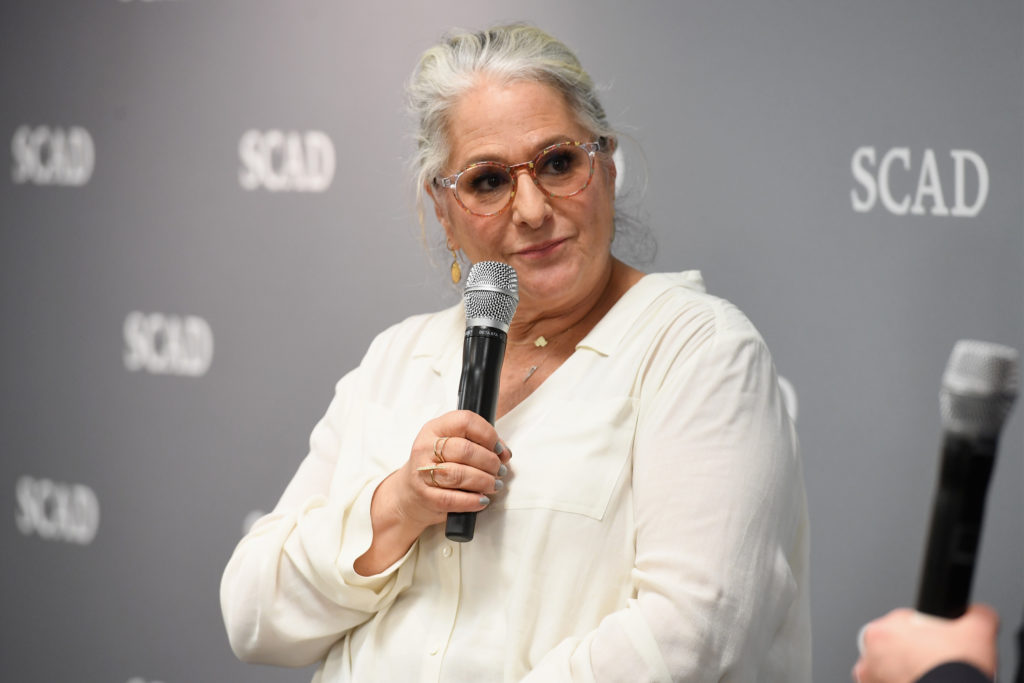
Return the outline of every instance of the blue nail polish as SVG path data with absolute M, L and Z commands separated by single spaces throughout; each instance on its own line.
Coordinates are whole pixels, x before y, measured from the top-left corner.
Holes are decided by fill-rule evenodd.
M 498 491 L 502 490 L 504 486 L 504 482 L 499 479 L 497 479 L 496 481 L 495 479 L 494 487 L 496 491 Z
M 479 500 L 479 504 L 482 505 L 487 505 L 491 502 L 490 501 L 489 497 L 485 496 L 480 496 Z
M 500 477 L 507 475 L 508 469 L 505 464 L 500 464 L 497 476 Z

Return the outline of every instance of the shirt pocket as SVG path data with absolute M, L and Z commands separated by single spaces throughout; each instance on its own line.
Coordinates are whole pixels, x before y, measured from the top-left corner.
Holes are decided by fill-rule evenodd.
M 493 504 L 493 508 L 510 510 L 539 508 L 584 515 L 600 521 L 604 517 L 610 500 L 621 479 L 627 478 L 636 421 L 636 401 L 629 396 L 595 400 L 563 401 L 546 411 L 542 418 L 524 421 L 519 428 L 505 437 L 513 452 L 506 489 Z

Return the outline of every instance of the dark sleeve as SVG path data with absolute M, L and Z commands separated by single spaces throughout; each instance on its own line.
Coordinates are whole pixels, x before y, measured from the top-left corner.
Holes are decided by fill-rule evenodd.
M 933 669 L 920 678 L 916 683 L 992 683 L 992 679 L 988 678 L 978 669 L 968 664 L 957 662 L 940 665 Z

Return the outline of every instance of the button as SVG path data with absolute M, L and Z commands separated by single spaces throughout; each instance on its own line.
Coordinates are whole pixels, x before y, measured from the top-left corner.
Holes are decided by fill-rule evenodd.
M 436 648 L 431 649 L 428 654 L 431 656 L 436 656 L 439 652 L 439 648 L 434 647 Z
M 442 553 L 443 557 L 448 558 L 452 556 L 453 550 L 452 546 L 450 544 L 446 544 L 442 549 Z

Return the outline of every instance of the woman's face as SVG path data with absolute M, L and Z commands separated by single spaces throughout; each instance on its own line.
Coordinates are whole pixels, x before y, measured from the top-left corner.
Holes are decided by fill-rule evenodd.
M 511 206 L 500 215 L 487 217 L 471 215 L 459 205 L 450 189 L 428 188 L 434 198 L 437 217 L 446 232 L 451 247 L 463 250 L 470 261 L 493 260 L 509 263 L 517 272 L 520 290 L 519 314 L 549 315 L 568 310 L 600 291 L 609 279 L 612 263 L 610 248 L 614 230 L 614 164 L 608 156 L 598 152 L 591 184 L 582 192 L 572 197 L 552 199 L 543 194 L 526 171 L 518 175 L 516 195 Z M 533 159 L 539 151 L 552 144 L 565 141 L 590 142 L 594 136 L 579 124 L 560 92 L 547 85 L 528 81 L 505 83 L 483 80 L 458 100 L 451 111 L 449 134 L 452 150 L 443 174 L 454 174 L 475 161 L 496 161 L 511 165 Z

